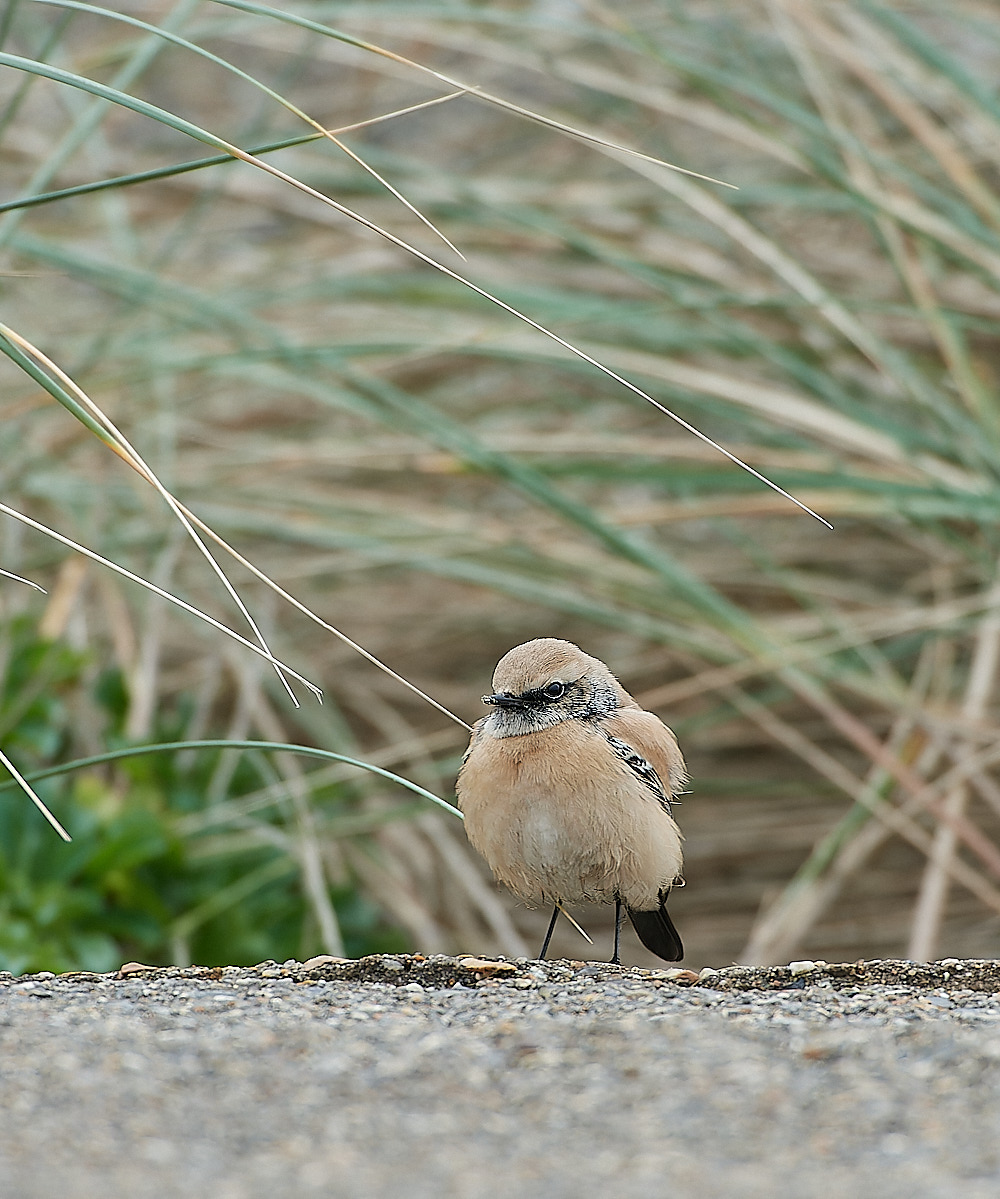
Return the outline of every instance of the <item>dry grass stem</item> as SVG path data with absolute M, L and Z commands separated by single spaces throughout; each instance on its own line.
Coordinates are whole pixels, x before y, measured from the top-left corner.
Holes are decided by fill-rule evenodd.
M 72 839 L 69 834 L 48 808 L 6 755 L 0 749 L 0 761 L 21 789 L 31 800 L 59 836 L 66 842 L 70 842 Z
M 466 850 L 461 828 L 357 768 L 220 748 L 213 737 L 269 735 L 397 769 L 430 795 L 447 796 L 477 704 L 499 655 L 530 636 L 563 635 L 613 664 L 629 690 L 676 728 L 695 780 L 682 808 L 689 886 L 676 899 L 690 962 L 991 954 L 1000 924 L 1000 791 L 995 674 L 1000 448 L 995 327 L 1000 315 L 999 26 L 979 0 L 940 6 L 780 0 L 671 6 L 640 0 L 620 12 L 486 11 L 344 9 L 342 30 L 248 0 L 202 8 L 182 0 L 164 18 L 82 10 L 64 27 L 57 7 L 13 6 L 0 69 L 0 150 L 9 210 L 0 221 L 3 283 L 20 340 L 0 336 L 6 476 L 3 566 L 51 592 L 5 587 L 0 645 L 0 740 L 26 776 L 33 749 L 18 728 L 47 684 L 18 680 L 15 639 L 29 623 L 81 665 L 61 754 L 97 756 L 110 733 L 211 746 L 148 762 L 150 795 L 201 867 L 220 871 L 219 899 L 172 914 L 168 933 L 179 959 L 198 953 L 224 916 L 283 893 L 297 911 L 299 947 L 531 952 L 545 917 L 512 907 Z M 246 646 L 278 672 L 306 661 L 329 700 L 295 709 Z M 240 635 L 175 613 L 197 615 L 240 602 L 256 619 Z M 126 804 L 133 768 L 117 762 L 85 780 Z M 469 259 L 456 271 L 423 249 L 428 226 Z M 577 953 L 576 933 L 560 920 L 554 952 Z M 796 518 L 803 508 L 838 523 L 831 536 Z M 102 439 L 134 468 L 110 474 Z M 210 148 L 196 163 L 179 162 L 191 137 Z M 572 913 L 604 936 L 608 912 Z

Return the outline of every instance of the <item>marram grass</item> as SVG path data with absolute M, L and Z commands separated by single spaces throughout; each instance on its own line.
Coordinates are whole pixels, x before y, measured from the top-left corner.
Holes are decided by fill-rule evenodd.
M 948 7 L 784 0 L 761 7 L 630 5 L 626 13 L 570 12 L 558 21 L 524 4 L 480 9 L 312 4 L 279 13 L 254 4 L 181 4 L 157 16 L 176 41 L 111 18 L 26 1 L 8 10 L 0 77 L 6 204 L 70 192 L 1 218 L 6 323 L 60 366 L 119 426 L 172 496 L 286 591 L 468 722 L 496 658 L 520 638 L 553 633 L 586 642 L 679 731 L 696 786 L 685 806 L 691 960 L 986 953 L 995 938 L 998 904 L 996 724 L 998 404 L 994 338 L 1000 295 L 996 74 L 1000 24 L 971 1 Z M 230 577 L 278 659 L 322 685 L 326 704 L 293 709 L 242 650 L 98 573 L 59 573 L 61 548 L 10 530 L 3 566 L 50 588 L 48 604 L 5 590 L 8 612 L 35 607 L 49 630 L 122 672 L 130 738 L 148 739 L 160 714 L 190 703 L 185 733 L 303 741 L 363 759 L 404 746 L 397 770 L 438 795 L 448 792 L 463 731 L 268 595 L 238 564 Z M 3 370 L 8 504 L 231 625 L 240 618 L 197 553 L 177 545 L 169 511 L 67 412 L 47 403 L 14 355 Z M 426 815 L 355 842 L 311 833 L 308 772 L 293 812 L 307 924 L 323 925 L 322 883 L 359 887 L 426 949 L 474 945 L 519 952 L 534 916 L 506 910 L 464 854 L 461 831 Z M 593 366 L 592 358 L 834 523 L 830 533 Z M 215 147 L 267 147 L 280 176 L 247 162 L 191 169 L 193 128 Z M 302 126 L 295 112 L 336 130 L 452 93 L 468 93 L 340 137 L 369 170 Z M 69 757 L 106 750 L 83 687 Z M 383 180 L 467 256 L 462 265 Z M 234 804 L 233 778 L 220 766 L 211 794 Z M 387 802 L 368 785 L 353 794 L 359 813 Z M 738 186 L 739 191 L 667 169 L 662 160 Z

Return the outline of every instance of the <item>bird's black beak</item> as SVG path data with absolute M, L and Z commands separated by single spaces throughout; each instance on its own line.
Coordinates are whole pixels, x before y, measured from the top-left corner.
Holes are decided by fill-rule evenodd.
M 509 693 L 503 692 L 482 697 L 482 702 L 488 705 L 497 706 L 502 708 L 523 709 L 526 705 L 522 697 Z

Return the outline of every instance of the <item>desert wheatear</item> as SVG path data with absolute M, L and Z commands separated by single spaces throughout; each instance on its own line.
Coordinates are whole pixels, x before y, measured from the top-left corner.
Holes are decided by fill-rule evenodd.
M 580 901 L 616 902 L 614 964 L 619 962 L 619 938 L 623 907 L 645 947 L 668 962 L 681 960 L 684 948 L 665 907 L 671 886 L 679 880 L 682 863 L 681 834 L 671 814 L 671 802 L 687 777 L 674 734 L 653 714 L 642 709 L 603 663 L 564 640 L 543 638 L 515 647 L 498 662 L 493 679 L 494 693 L 482 698 L 493 710 L 476 724 L 456 787 L 470 841 L 491 867 L 495 876 L 525 902 L 556 905 L 539 957 L 544 959 L 561 906 Z

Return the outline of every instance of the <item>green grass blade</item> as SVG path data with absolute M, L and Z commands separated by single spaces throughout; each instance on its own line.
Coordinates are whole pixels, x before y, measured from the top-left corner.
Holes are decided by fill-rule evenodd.
M 203 749 L 235 749 L 265 752 L 287 752 L 324 761 L 338 762 L 358 768 L 397 784 L 442 808 L 460 819 L 464 819 L 460 810 L 421 786 L 388 770 L 349 756 L 313 747 L 272 741 L 250 741 L 235 739 L 209 739 L 168 742 L 152 745 L 126 747 L 51 767 L 25 776 L 29 783 L 110 762 L 137 756 Z M 0 791 L 14 787 L 14 782 L 0 783 Z
M 235 163 L 236 159 L 229 153 L 190 161 L 73 186 L 0 204 L 0 212 L 31 208 L 57 201 L 177 176 L 206 168 Z M 322 137 L 318 132 L 270 142 L 251 148 L 248 152 L 256 156 L 262 155 L 314 141 Z

